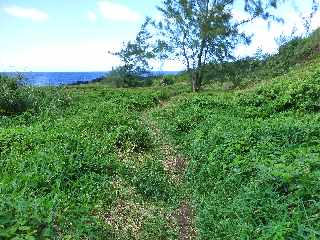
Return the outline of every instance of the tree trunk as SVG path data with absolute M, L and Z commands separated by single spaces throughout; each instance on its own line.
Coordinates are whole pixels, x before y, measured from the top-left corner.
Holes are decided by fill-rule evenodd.
M 192 74 L 192 91 L 195 92 L 197 91 L 197 82 L 196 75 L 194 74 Z
M 194 92 L 198 92 L 200 90 L 201 86 L 202 78 L 202 74 L 199 72 L 197 71 L 193 73 L 192 76 L 192 91 Z

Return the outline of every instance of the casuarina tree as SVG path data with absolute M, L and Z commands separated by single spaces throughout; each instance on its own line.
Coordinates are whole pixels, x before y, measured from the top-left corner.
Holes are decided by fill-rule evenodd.
M 243 34 L 239 33 L 238 27 L 239 23 L 234 20 L 231 12 L 233 4 L 231 0 L 165 0 L 162 5 L 158 8 L 162 15 L 162 20 L 155 25 L 160 32 L 159 35 L 167 45 L 166 49 L 169 50 L 169 56 L 182 60 L 186 67 L 187 71 L 190 75 L 192 84 L 192 90 L 197 91 L 200 89 L 203 76 L 203 70 L 205 65 L 210 62 L 219 62 L 232 59 L 232 51 L 240 41 L 246 41 L 249 39 Z
M 141 46 L 138 40 L 133 46 L 130 42 L 118 55 L 127 62 L 125 65 L 139 67 L 140 63 L 147 64 L 152 57 L 160 56 L 161 59 L 170 58 L 178 59 L 183 62 L 190 77 L 193 92 L 199 91 L 201 87 L 204 71 L 204 67 L 209 63 L 219 63 L 232 60 L 235 47 L 242 43 L 248 44 L 251 39 L 239 30 L 242 25 L 250 22 L 257 18 L 262 18 L 266 20 L 280 20 L 282 19 L 271 14 L 271 10 L 277 8 L 279 4 L 291 0 L 163 0 L 158 9 L 161 14 L 160 21 L 152 20 L 148 18 L 138 35 L 137 39 L 142 32 L 144 37 Z M 239 3 L 244 3 L 244 11 L 248 13 L 248 18 L 238 22 L 234 17 L 233 10 L 238 8 Z M 313 0 L 312 14 L 317 11 L 318 0 Z M 147 31 L 148 24 L 154 27 L 151 31 Z

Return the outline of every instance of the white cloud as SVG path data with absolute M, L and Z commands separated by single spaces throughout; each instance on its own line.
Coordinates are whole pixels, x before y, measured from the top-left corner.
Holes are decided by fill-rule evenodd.
M 119 50 L 121 46 L 121 42 L 115 41 L 106 41 L 98 40 L 100 41 L 94 40 L 89 40 L 77 42 L 67 41 L 69 42 L 55 42 L 55 41 L 44 43 L 30 48 L 26 48 L 23 52 L 13 52 L 9 50 L 0 49 L 0 70 L 13 71 L 89 71 L 102 71 L 111 70 L 112 66 L 120 65 L 119 59 L 115 56 L 108 54 L 108 51 L 114 52 Z
M 320 27 L 320 13 L 318 12 L 313 18 L 311 22 L 311 27 L 312 29 L 316 29 Z
M 250 19 L 250 15 L 244 11 L 241 11 L 237 9 L 233 9 L 232 14 L 233 18 L 237 21 L 239 22 Z
M 127 7 L 123 5 L 107 1 L 100 1 L 98 4 L 99 9 L 103 17 L 109 20 L 116 21 L 129 21 L 127 22 L 133 21 L 137 21 L 141 19 L 141 16 L 137 13 Z
M 261 19 L 257 19 L 240 29 L 249 34 L 254 34 L 252 42 L 249 46 L 239 46 L 235 52 L 237 56 L 249 56 L 254 54 L 258 48 L 262 48 L 263 52 L 270 53 L 276 53 L 279 47 L 275 40 L 277 38 L 281 35 L 287 36 L 291 35 L 293 29 L 296 28 L 296 32 L 297 36 L 305 34 L 305 30 L 302 19 L 300 13 L 295 10 L 291 8 L 287 8 L 281 12 L 285 20 L 284 24 L 280 23 L 273 22 L 269 29 L 267 22 Z M 316 28 L 320 27 L 320 15 L 318 12 L 314 17 L 311 22 L 311 30 L 315 30 Z M 235 11 L 234 16 L 239 19 L 243 19 L 240 13 Z M 307 11 L 304 16 L 308 16 L 311 14 Z
M 12 6 L 8 7 L 5 7 L 3 10 L 8 14 L 12 16 L 17 17 L 29 19 L 35 21 L 44 21 L 48 20 L 49 17 L 47 13 L 37 9 L 31 8 L 25 8 L 17 6 Z
M 89 21 L 92 22 L 96 22 L 97 21 L 97 17 L 95 13 L 92 11 L 88 11 L 87 16 Z
M 120 59 L 116 56 L 109 54 L 109 51 L 114 52 L 118 51 L 122 46 L 121 41 L 111 40 L 99 40 L 99 41 L 92 39 L 92 40 L 77 42 L 56 42 L 54 41 L 32 47 L 20 52 L 14 52 L 10 49 L 0 49 L 0 72 L 5 71 L 19 72 L 38 71 L 42 72 L 51 71 L 102 71 L 107 71 L 112 69 L 112 67 L 117 66 L 121 64 Z M 184 69 L 184 65 L 177 61 L 169 60 L 162 66 L 157 62 L 152 63 L 154 70 L 175 71 Z

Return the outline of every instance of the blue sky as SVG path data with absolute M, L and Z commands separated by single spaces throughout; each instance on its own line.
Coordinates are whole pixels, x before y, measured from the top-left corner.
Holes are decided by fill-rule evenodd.
M 120 48 L 123 42 L 134 38 L 145 16 L 158 16 L 156 6 L 162 0 L 42 0 L 0 0 L 0 71 L 106 71 L 119 64 L 119 60 L 107 52 L 114 51 Z M 299 22 L 299 15 L 294 9 L 292 4 L 287 4 L 277 11 L 285 15 L 288 20 L 284 25 L 275 24 L 269 30 L 265 22 L 258 20 L 243 29 L 247 32 L 256 34 L 250 47 L 239 47 L 236 51 L 238 55 L 246 55 L 254 53 L 259 46 L 266 52 L 275 52 L 277 47 L 273 39 L 283 32 L 289 33 L 294 24 Z M 303 14 L 307 14 L 312 0 L 297 1 L 296 5 Z M 184 67 L 178 61 L 169 61 L 164 65 L 163 70 L 178 70 Z M 242 10 L 234 10 L 234 15 L 239 19 L 246 17 Z M 320 17 L 316 16 L 313 22 L 313 28 L 320 26 Z

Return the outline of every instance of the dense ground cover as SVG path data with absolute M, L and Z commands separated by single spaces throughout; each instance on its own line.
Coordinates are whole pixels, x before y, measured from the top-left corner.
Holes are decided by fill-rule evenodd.
M 160 91 L 154 90 L 116 90 L 100 86 L 94 87 L 77 87 L 54 89 L 56 96 L 63 96 L 70 101 L 63 109 L 59 104 L 60 98 L 38 114 L 31 110 L 15 116 L 1 116 L 0 121 L 0 239 L 50 239 L 55 238 L 62 239 L 127 239 L 134 238 L 146 239 L 175 238 L 175 227 L 170 226 L 167 217 L 175 198 L 175 188 L 164 172 L 161 162 L 161 155 L 154 153 L 154 142 L 141 119 L 141 112 L 156 105 L 167 96 Z M 50 97 L 51 89 L 40 89 Z
M 320 75 L 319 60 L 315 59 L 313 63 L 298 66 L 295 70 L 251 89 L 231 92 L 209 90 L 201 94 L 181 96 L 178 101 L 163 109 L 153 112 L 154 119 L 161 123 L 163 131 L 167 132 L 183 153 L 190 158 L 187 176 L 187 185 L 197 212 L 197 226 L 200 239 L 320 239 L 320 218 L 319 214 L 320 204 L 319 182 L 320 172 Z
M 64 88 L 28 88 L 0 75 L 0 239 L 189 239 L 196 235 L 199 239 L 320 239 L 320 60 L 312 38 L 299 41 L 295 40 L 283 48 L 281 53 L 259 62 L 259 66 L 251 68 L 244 61 L 238 66 L 236 62 L 232 74 L 225 72 L 229 81 L 242 63 L 249 68 L 235 80 L 243 83 L 238 90 L 226 91 L 208 85 L 203 92 L 192 94 L 182 75 L 159 79 L 155 82 L 159 86 L 139 89 L 115 89 L 102 83 Z M 285 54 L 302 45 L 305 46 L 294 58 Z

